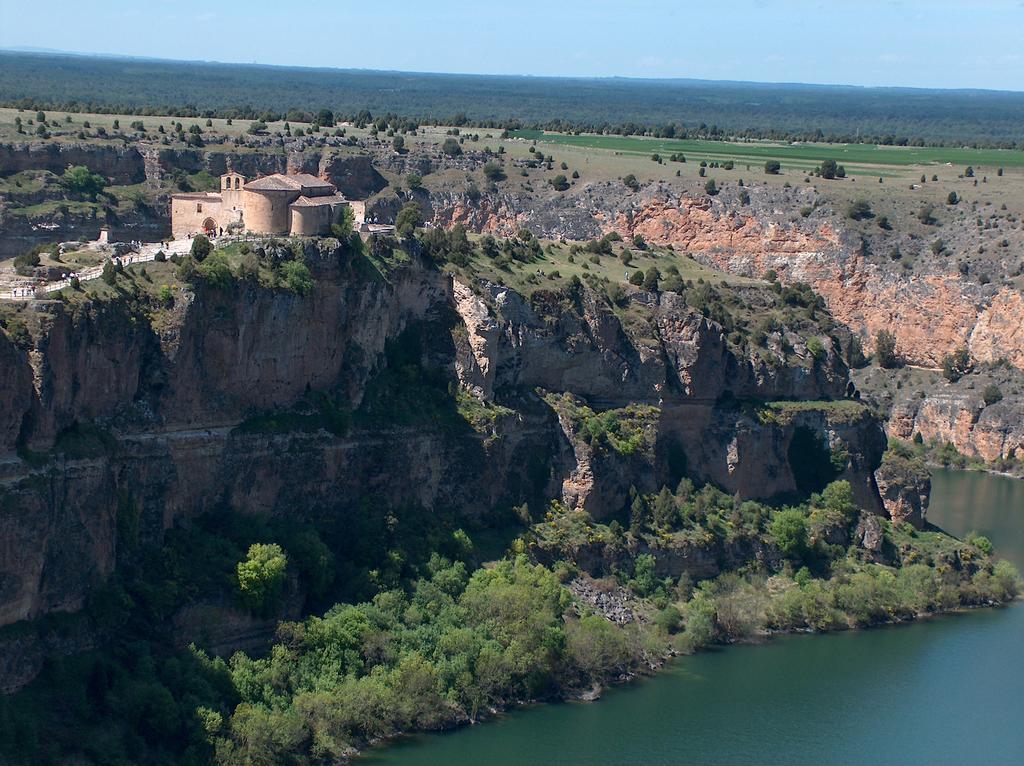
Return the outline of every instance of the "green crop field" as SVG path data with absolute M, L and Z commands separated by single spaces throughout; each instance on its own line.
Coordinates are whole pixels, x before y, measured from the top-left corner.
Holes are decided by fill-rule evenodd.
M 761 162 L 772 159 L 806 169 L 826 159 L 835 159 L 840 165 L 903 166 L 948 164 L 981 167 L 1009 167 L 1024 166 L 1024 151 L 943 147 L 899 147 L 868 144 L 830 144 L 808 143 L 783 144 L 763 142 L 735 143 L 715 141 L 665 139 L 591 134 L 576 135 L 535 130 L 512 131 L 512 136 L 542 143 L 613 151 L 628 154 L 649 155 L 657 153 L 667 158 L 672 154 L 684 154 L 688 159 L 745 162 Z

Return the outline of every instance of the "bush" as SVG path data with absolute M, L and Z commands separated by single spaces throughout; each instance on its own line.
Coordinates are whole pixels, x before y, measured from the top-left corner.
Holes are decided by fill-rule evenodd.
M 644 275 L 643 284 L 643 289 L 650 291 L 657 291 L 659 281 L 661 277 L 659 270 L 655 267 L 651 266 Z
M 498 182 L 505 179 L 506 175 L 501 165 L 495 162 L 488 162 L 483 167 L 484 176 L 491 182 Z
M 719 190 L 714 179 L 709 179 L 705 184 L 704 189 L 707 194 L 711 196 L 717 195 Z
M 61 186 L 68 194 L 78 197 L 86 197 L 93 200 L 103 191 L 106 185 L 106 180 L 102 175 L 91 173 L 87 166 L 74 166 L 68 168 L 61 177 L 59 182 Z
M 986 405 L 990 406 L 997 403 L 1002 400 L 1003 395 L 999 387 L 993 384 L 986 386 L 983 392 L 983 399 Z
M 284 263 L 282 267 L 282 275 L 284 282 L 288 289 L 300 295 L 304 296 L 310 293 L 315 287 L 315 282 L 308 267 L 302 262 L 293 260 Z
M 947 354 L 943 357 L 942 364 L 943 375 L 948 381 L 953 382 L 957 381 L 972 369 L 972 363 L 969 351 L 966 347 L 961 347 L 951 354 Z
M 806 550 L 808 537 L 806 516 L 800 509 L 786 509 L 775 513 L 770 526 L 770 533 L 782 553 L 789 558 L 800 558 Z
M 198 262 L 202 262 L 212 251 L 212 245 L 208 237 L 202 234 L 197 234 L 193 240 L 190 251 L 191 256 Z
M 866 200 L 860 199 L 850 203 L 847 208 L 847 216 L 853 220 L 860 220 L 871 217 L 872 213 L 871 206 Z
M 765 162 L 765 173 L 767 174 L 776 175 L 780 173 L 781 167 L 781 163 L 776 160 L 769 160 Z
M 396 217 L 395 224 L 396 233 L 403 238 L 408 238 L 412 237 L 418 227 L 422 226 L 423 222 L 422 211 L 418 203 L 412 202 L 405 204 Z
M 287 558 L 281 547 L 276 544 L 261 544 L 257 543 L 250 546 L 245 560 L 237 564 L 236 571 L 236 579 L 238 590 L 243 601 L 253 611 L 266 615 L 273 612 L 278 606 L 286 578 Z
M 896 340 L 893 334 L 886 330 L 881 330 L 876 334 L 875 343 L 875 354 L 878 365 L 889 370 L 900 366 L 900 362 L 896 352 Z
M 460 156 L 463 152 L 463 151 L 457 139 L 449 137 L 451 138 L 446 138 L 442 145 L 441 149 L 442 153 L 450 157 L 455 157 Z
M 564 191 L 570 188 L 569 182 L 564 174 L 558 174 L 551 181 L 552 187 L 557 191 Z
M 17 256 L 14 261 L 15 272 L 21 276 L 28 276 L 32 274 L 34 268 L 40 265 L 40 256 L 38 252 L 34 251 Z
M 208 285 L 217 289 L 227 289 L 231 284 L 234 277 L 230 263 L 226 255 L 222 253 L 214 253 L 196 266 L 196 272 Z
M 636 178 L 634 174 L 629 174 L 623 178 L 623 182 L 627 188 L 634 192 L 639 190 L 640 185 Z

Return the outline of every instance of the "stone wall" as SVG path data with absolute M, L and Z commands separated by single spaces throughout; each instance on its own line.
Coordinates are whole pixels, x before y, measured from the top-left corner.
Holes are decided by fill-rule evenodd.
M 222 198 L 218 195 L 177 195 L 172 197 L 171 204 L 172 236 L 178 240 L 203 231 L 203 223 L 209 219 L 213 219 L 215 227 L 226 227 L 229 222 L 226 218 Z
M 290 206 L 299 195 L 298 191 L 261 191 L 245 190 L 243 198 L 245 229 L 252 232 L 270 234 L 287 234 L 290 229 Z

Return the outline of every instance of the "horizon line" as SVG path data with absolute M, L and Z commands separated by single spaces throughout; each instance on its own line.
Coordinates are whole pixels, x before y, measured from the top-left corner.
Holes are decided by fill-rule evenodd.
M 590 75 L 506 74 L 471 72 L 448 72 L 425 70 L 406 70 L 294 64 L 281 64 L 216 60 L 212 59 L 179 59 L 156 56 L 66 50 L 29 46 L 0 47 L 0 53 L 55 57 L 59 56 L 100 59 L 146 61 L 163 63 L 250 67 L 288 70 L 293 69 L 323 72 L 470 77 L 491 78 L 608 81 L 613 80 L 642 83 L 679 83 L 821 88 L 869 90 L 914 91 L 937 93 L 982 93 L 1024 95 L 1024 90 L 976 87 L 947 88 L 899 85 L 869 85 L 845 83 L 822 83 L 791 81 L 716 79 L 689 77 L 645 77 L 629 75 Z

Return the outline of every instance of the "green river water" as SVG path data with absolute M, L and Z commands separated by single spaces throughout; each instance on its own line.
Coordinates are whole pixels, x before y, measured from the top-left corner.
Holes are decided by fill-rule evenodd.
M 409 737 L 358 760 L 370 766 L 523 766 L 541 764 L 568 766 L 657 766 L 681 764 L 922 764 L 1024 765 L 1024 604 L 1011 607 L 947 616 L 911 625 L 827 635 L 781 637 L 764 645 L 734 647 L 681 658 L 652 678 L 608 691 L 600 702 L 542 705 L 510 713 L 494 721 L 450 733 Z M 1000 554 L 1024 570 L 1024 482 L 986 474 L 936 471 L 928 520 L 959 536 L 973 529 L 990 537 Z

